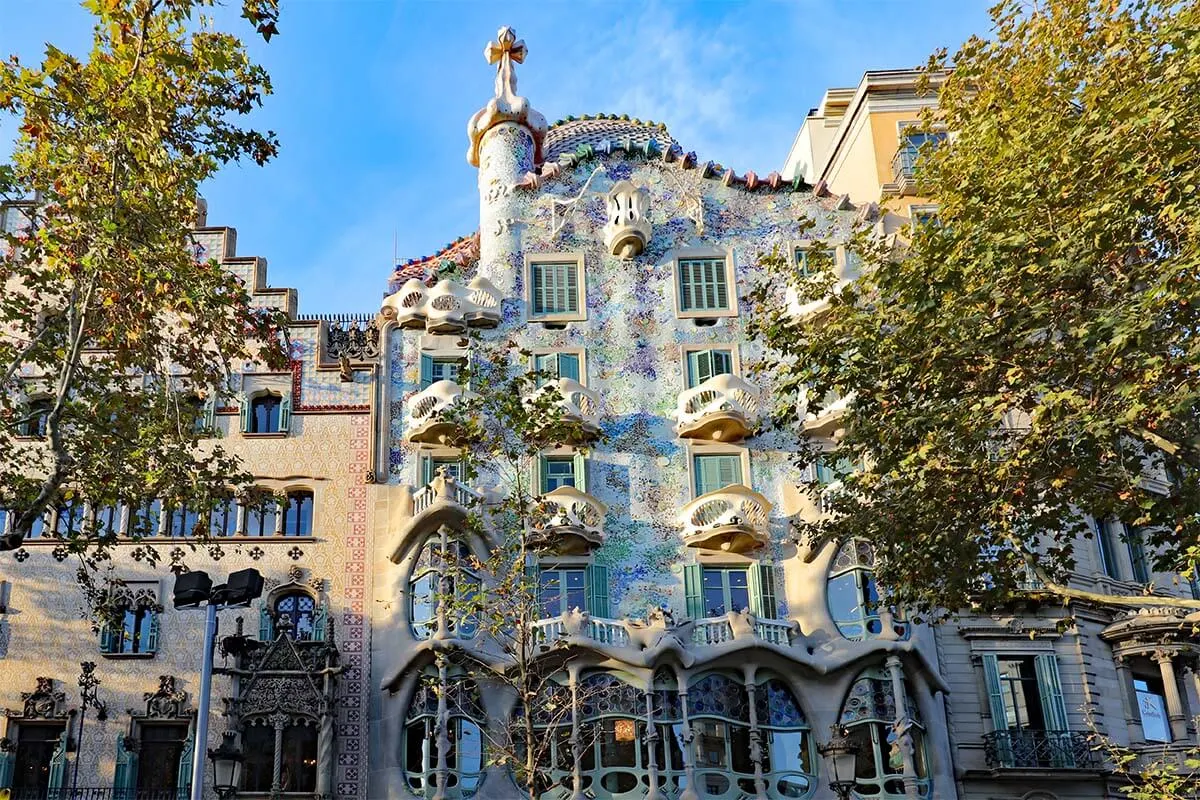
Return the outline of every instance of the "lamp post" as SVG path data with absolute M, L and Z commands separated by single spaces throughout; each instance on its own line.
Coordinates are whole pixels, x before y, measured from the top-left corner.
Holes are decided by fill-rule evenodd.
M 81 672 L 78 678 L 78 685 L 80 689 L 80 719 L 72 781 L 72 794 L 74 795 L 78 787 L 78 778 L 79 764 L 82 752 L 82 745 L 84 724 L 89 707 L 96 710 L 97 721 L 104 722 L 107 718 L 107 704 L 98 698 L 97 689 L 101 682 L 95 674 L 96 664 L 92 662 L 81 662 Z
M 214 586 L 208 574 L 202 571 L 191 571 L 176 576 L 173 598 L 175 609 L 196 608 L 206 603 L 206 620 L 195 736 L 196 746 L 202 749 L 207 744 L 213 665 L 213 655 L 217 633 L 217 611 L 224 608 L 244 606 L 261 596 L 264 580 L 256 569 L 246 569 L 231 573 L 226 583 Z M 190 800 L 203 800 L 203 758 L 193 758 L 190 793 Z
M 848 729 L 838 723 L 831 727 L 830 741 L 818 747 L 818 751 L 829 762 L 831 779 L 829 786 L 837 795 L 840 800 L 849 800 L 856 782 L 854 778 L 856 760 L 862 745 L 850 737 Z
M 214 788 L 221 800 L 229 800 L 235 796 L 240 780 L 244 756 L 240 749 L 235 745 L 235 734 L 226 731 L 223 735 L 223 740 L 220 746 L 215 750 L 209 748 L 208 755 L 213 764 Z

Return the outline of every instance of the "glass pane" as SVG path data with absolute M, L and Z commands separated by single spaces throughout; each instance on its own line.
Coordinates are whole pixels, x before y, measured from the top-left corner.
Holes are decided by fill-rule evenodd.
M 697 765 L 701 767 L 725 767 L 729 764 L 727 724 L 722 722 L 706 722 L 699 723 L 700 732 L 697 742 Z
M 246 728 L 243 734 L 242 748 L 245 758 L 243 765 L 243 790 L 247 792 L 270 792 L 273 781 L 274 740 L 274 729 L 265 725 L 251 725 Z
M 1134 685 L 1140 719 L 1145 739 L 1149 741 L 1170 742 L 1172 738 L 1167 715 L 1165 699 L 1159 685 L 1151 686 L 1149 681 L 1142 679 L 1134 679 Z
M 848 638 L 857 638 L 862 636 L 861 624 L 862 616 L 858 585 L 855 572 L 850 572 L 828 579 L 827 593 L 830 612 L 842 635 Z
M 567 457 L 544 457 L 542 463 L 543 485 L 542 489 L 544 493 L 552 491 L 563 486 L 575 487 L 574 458 L 567 455 Z
M 625 766 L 630 767 L 636 766 L 637 746 L 638 739 L 635 719 L 607 719 L 602 721 L 601 743 L 601 767 Z
M 301 725 L 284 728 L 283 735 L 282 767 L 280 777 L 281 787 L 284 792 L 312 792 L 316 785 L 317 745 L 317 731 L 315 726 Z

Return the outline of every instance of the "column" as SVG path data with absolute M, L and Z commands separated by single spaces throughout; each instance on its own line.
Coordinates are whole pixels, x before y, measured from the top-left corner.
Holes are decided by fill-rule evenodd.
M 1114 655 L 1114 662 L 1120 686 L 1122 706 L 1130 742 L 1144 741 L 1144 737 L 1137 711 L 1136 701 L 1133 693 L 1132 674 L 1126 657 L 1122 655 Z
M 278 797 L 282 791 L 282 785 L 281 781 L 282 767 L 283 737 L 284 729 L 288 721 L 288 716 L 282 712 L 271 715 L 270 720 L 274 728 L 274 745 L 273 776 L 271 793 L 272 797 Z M 203 758 L 203 750 L 198 746 L 194 758 Z
M 689 719 L 688 696 L 687 688 L 688 684 L 688 673 L 681 669 L 676 669 L 677 690 L 680 706 L 682 731 L 682 750 L 687 787 L 681 794 L 679 800 L 700 800 L 696 788 L 695 754 L 692 745 L 696 738 Z
M 757 716 L 756 697 L 757 688 L 754 680 L 756 669 L 754 664 L 744 666 L 744 683 L 747 695 L 750 734 L 750 757 L 754 767 L 755 795 L 756 800 L 766 800 L 766 783 L 764 779 L 762 766 L 763 758 L 762 737 Z
M 569 684 L 572 699 L 571 720 L 571 734 L 570 741 L 572 752 L 572 789 L 571 800 L 580 800 L 584 797 L 582 789 L 582 768 L 583 750 L 581 734 L 581 723 L 579 717 L 579 689 L 578 680 L 580 668 L 578 664 L 573 663 L 568 666 Z
M 648 758 L 647 771 L 649 782 L 649 790 L 646 796 L 646 800 L 661 800 L 662 796 L 658 784 L 658 767 L 655 749 L 659 738 L 655 720 L 653 701 L 653 675 L 652 673 L 648 689 L 645 693 L 646 717 L 646 742 Z
M 437 717 L 435 723 L 435 738 L 437 750 L 437 759 L 435 773 L 435 790 L 432 800 L 446 800 L 449 771 L 447 759 L 450 744 L 449 735 L 449 720 L 447 696 L 449 689 L 447 660 L 440 654 L 437 659 L 439 686 L 437 709 Z
M 1155 651 L 1153 658 L 1159 665 L 1166 701 L 1172 736 L 1173 740 L 1178 741 L 1186 738 L 1186 718 L 1176 679 L 1173 661 L 1174 652 L 1166 649 L 1160 649 Z
M 885 662 L 891 679 L 896 711 L 895 729 L 898 733 L 898 743 L 903 761 L 902 774 L 906 797 L 910 800 L 919 800 L 919 794 L 911 738 L 908 734 L 907 727 L 912 724 L 907 705 L 902 664 L 898 655 L 890 655 Z

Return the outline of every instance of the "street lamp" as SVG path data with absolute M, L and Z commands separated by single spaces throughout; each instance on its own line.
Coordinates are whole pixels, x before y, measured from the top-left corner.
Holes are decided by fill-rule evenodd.
M 211 578 L 204 571 L 191 571 L 177 575 L 173 595 L 175 609 L 195 608 L 206 602 L 206 621 L 196 727 L 196 741 L 201 748 L 207 742 L 213 668 L 213 655 L 217 633 L 217 611 L 223 608 L 244 606 L 261 596 L 264 584 L 261 574 L 255 568 L 231 572 L 226 583 L 214 586 Z M 203 800 L 203 758 L 193 758 L 189 800 Z
M 214 788 L 221 800 L 228 800 L 235 796 L 240 780 L 244 756 L 240 749 L 235 745 L 235 737 L 233 733 L 225 732 L 223 736 L 223 740 L 220 746 L 215 750 L 209 748 L 208 753 L 213 765 L 214 783 Z
M 830 741 L 818 747 L 818 751 L 829 762 L 831 779 L 829 786 L 841 800 L 849 800 L 856 782 L 854 777 L 856 760 L 862 745 L 850 737 L 848 729 L 843 726 L 836 724 L 831 727 Z

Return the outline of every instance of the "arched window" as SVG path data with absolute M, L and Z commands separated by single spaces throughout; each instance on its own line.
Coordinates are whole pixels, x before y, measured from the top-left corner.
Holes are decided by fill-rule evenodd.
M 168 520 L 168 528 L 165 534 L 172 537 L 188 537 L 195 536 L 200 522 L 199 512 L 194 507 L 190 507 L 187 502 L 181 502 L 170 509 Z
M 437 784 L 439 762 L 437 722 L 439 694 L 444 693 L 446 703 L 449 746 L 445 759 L 447 771 L 444 797 L 459 798 L 473 796 L 480 784 L 485 766 L 483 740 L 480 724 L 485 718 L 474 682 L 462 676 L 452 676 L 445 687 L 438 687 L 436 675 L 423 675 L 408 709 L 404 741 L 404 766 L 410 790 L 421 796 L 431 796 Z
M 827 585 L 828 606 L 835 623 L 843 636 L 851 641 L 880 636 L 883 632 L 883 622 L 880 615 L 880 597 L 873 575 L 875 557 L 872 545 L 864 540 L 850 540 L 843 544 L 834 559 Z M 898 613 L 893 612 L 894 634 L 900 638 L 908 638 L 909 625 L 902 621 Z
M 764 753 L 763 770 L 769 796 L 773 798 L 805 798 L 817 783 L 814 765 L 814 745 L 809 724 L 793 694 L 785 682 L 776 677 L 760 676 L 755 696 L 757 725 L 761 728 Z
M 314 597 L 304 592 L 292 592 L 281 596 L 276 599 L 273 606 L 274 616 L 277 625 L 286 618 L 290 624 L 287 628 L 287 635 L 292 639 L 298 641 L 309 641 L 314 638 L 315 624 L 317 613 L 317 603 Z
M 313 492 L 305 490 L 294 490 L 288 492 L 286 496 L 286 503 L 283 512 L 282 532 L 284 536 L 312 536 L 313 508 Z
M 159 636 L 159 606 L 150 596 L 127 597 L 123 605 L 112 618 L 103 624 L 100 631 L 100 651 L 108 655 L 124 654 L 128 655 L 137 654 L 150 655 L 157 651 Z
M 900 800 L 905 797 L 902 744 L 895 730 L 898 712 L 892 680 L 886 669 L 875 668 L 864 671 L 852 684 L 841 712 L 840 721 L 860 747 L 857 757 L 855 771 L 857 796 L 874 800 Z M 921 793 L 925 797 L 930 791 L 923 741 L 924 730 L 919 718 L 917 707 L 906 684 L 905 689 L 905 705 L 910 723 L 906 734 L 911 740 L 913 762 Z
M 281 419 L 282 397 L 276 394 L 266 393 L 253 397 L 250 402 L 247 433 L 278 433 L 281 429 L 280 421 Z
M 56 508 L 55 525 L 55 533 L 59 536 L 65 538 L 81 533 L 85 507 L 83 501 L 78 499 L 64 501 Z
M 276 536 L 279 510 L 279 503 L 269 491 L 263 490 L 257 490 L 250 493 L 243 502 L 245 509 L 245 536 L 267 537 Z
M 448 629 L 462 639 L 474 636 L 477 620 L 463 607 L 474 601 L 479 594 L 480 580 L 478 574 L 472 569 L 473 561 L 469 547 L 465 543 L 441 533 L 426 540 L 412 570 L 409 586 L 409 611 L 414 637 L 421 639 L 428 638 L 437 630 L 439 605 L 444 601 L 448 601 L 447 616 Z
M 159 535 L 160 522 L 162 505 L 159 499 L 144 500 L 140 505 L 131 510 L 129 529 L 129 535 L 135 537 L 154 537 Z
M 19 420 L 16 429 L 16 435 L 33 438 L 44 438 L 47 433 L 47 423 L 52 404 L 49 398 L 38 398 L 30 401 L 23 410 L 23 418 Z
M 237 531 L 237 503 L 230 493 L 222 493 L 217 497 L 209 514 L 209 535 L 215 537 L 222 537 L 233 536 Z

